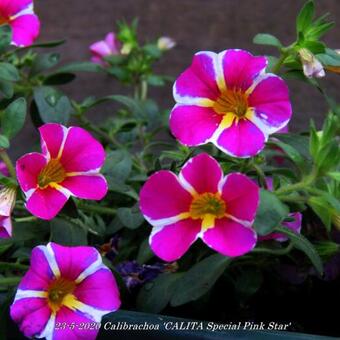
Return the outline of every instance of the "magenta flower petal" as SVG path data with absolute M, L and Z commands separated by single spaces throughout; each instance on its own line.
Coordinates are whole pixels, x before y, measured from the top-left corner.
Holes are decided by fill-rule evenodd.
M 63 142 L 67 134 L 67 129 L 61 125 L 56 123 L 49 123 L 42 125 L 39 129 L 41 140 L 41 147 L 43 154 L 53 159 L 58 158 L 59 153 Z
M 22 189 L 25 193 L 32 189 L 35 189 L 37 186 L 38 177 L 41 171 L 47 162 L 46 158 L 42 155 L 38 153 L 30 153 L 21 157 L 16 163 L 16 172 L 18 181 Z
M 24 298 L 17 301 L 11 306 L 10 313 L 11 317 L 15 322 L 20 324 L 20 330 L 26 337 L 30 338 L 36 335 L 41 333 L 44 329 L 51 315 L 51 311 L 47 304 L 46 299 L 38 298 Z
M 254 230 L 241 224 L 226 218 L 221 219 L 217 219 L 215 222 L 215 227 L 207 230 L 203 235 L 202 239 L 208 246 L 220 253 L 226 256 L 234 257 L 235 256 L 240 256 L 250 251 L 256 246 L 257 236 Z
M 253 156 L 257 154 L 264 148 L 267 137 L 255 124 L 248 120 L 241 120 L 238 122 L 234 122 L 232 126 L 222 131 L 220 135 L 217 139 L 217 147 L 229 155 L 236 157 L 243 158 Z
M 289 91 L 287 86 L 282 79 L 274 75 L 270 75 L 259 82 L 249 96 L 249 102 L 250 106 L 254 107 L 256 115 L 264 124 L 269 134 L 277 131 L 288 124 L 292 114 L 292 110 L 289 98 Z
M 34 215 L 42 219 L 49 220 L 53 219 L 59 212 L 63 207 L 67 201 L 69 197 L 63 193 L 51 187 L 48 187 L 42 190 L 38 188 L 30 195 L 28 199 L 26 204 L 26 208 Z
M 32 45 L 37 38 L 40 32 L 40 22 L 37 16 L 33 14 L 29 14 L 25 15 L 19 16 L 12 21 L 11 24 L 13 34 L 12 39 L 14 44 L 18 46 L 24 46 L 24 47 Z
M 95 322 L 84 314 L 76 313 L 68 308 L 63 306 L 59 311 L 56 318 L 56 324 L 63 325 L 70 325 L 74 322 L 75 327 L 59 327 L 54 329 L 53 336 L 53 340 L 76 340 L 80 339 L 87 340 L 95 340 L 98 334 L 98 330 L 95 329 L 95 327 L 87 327 L 91 329 L 86 329 L 86 325 L 91 325 Z M 81 327 L 82 324 L 85 327 Z
M 11 217 L 5 216 L 0 216 L 0 238 L 10 238 L 12 235 L 12 224 Z
M 180 221 L 173 224 L 158 228 L 156 227 L 154 228 L 149 240 L 151 248 L 156 255 L 163 260 L 169 262 L 174 261 L 180 258 L 189 248 L 192 243 L 196 240 L 199 233 L 201 229 L 201 221 L 197 220 L 188 219 Z
M 217 84 L 218 76 L 218 72 L 216 67 L 217 59 L 217 55 L 212 52 L 199 52 L 194 57 L 191 66 L 182 73 L 176 81 L 174 85 L 174 94 L 175 100 L 179 103 L 187 104 L 190 98 L 207 98 L 211 100 L 216 100 L 218 97 L 220 92 Z
M 245 91 L 251 86 L 255 78 L 266 68 L 267 64 L 267 59 L 262 56 L 254 56 L 250 53 L 244 50 L 230 49 L 221 54 L 222 56 L 222 66 L 224 73 L 225 81 L 228 88 L 234 88 L 241 89 Z
M 28 7 L 33 4 L 33 0 L 1 0 L 0 7 L 0 12 L 3 17 L 11 17 L 20 12 Z
M 174 136 L 184 144 L 190 146 L 200 145 L 206 143 L 211 138 L 218 127 L 222 119 L 222 116 L 213 111 L 212 108 L 206 107 L 201 107 L 193 105 L 176 105 L 172 111 L 170 117 L 170 128 Z
M 71 176 L 66 178 L 60 185 L 65 188 L 74 196 L 83 199 L 100 200 L 104 198 L 108 190 L 108 186 L 104 176 L 98 174 L 91 175 Z
M 43 250 L 39 247 L 35 247 L 32 251 L 30 261 L 30 269 L 27 271 L 19 285 L 18 288 L 24 290 L 32 290 L 43 291 L 47 290 L 49 284 L 54 278 L 54 274 L 47 259 Z
M 109 45 L 104 41 L 100 41 L 91 45 L 90 48 L 91 52 L 95 53 L 97 56 L 104 57 L 111 54 L 111 51 Z
M 121 303 L 119 297 L 119 292 L 118 287 L 113 277 L 111 272 L 107 269 L 100 269 L 93 274 L 84 279 L 75 289 L 74 294 L 78 300 L 83 302 L 96 308 L 104 310 L 115 310 L 119 309 Z M 102 282 L 99 287 L 98 282 Z
M 121 44 L 118 40 L 116 36 L 113 32 L 111 32 L 106 35 L 105 40 L 106 43 L 109 47 L 112 54 L 119 54 L 120 52 Z
M 103 166 L 105 159 L 105 152 L 102 145 L 98 141 L 92 137 L 92 135 L 85 130 L 81 128 L 77 127 L 69 127 L 68 132 L 60 160 L 62 164 L 67 172 L 85 172 L 93 170 L 97 170 Z
M 140 208 L 142 212 L 148 219 L 157 220 L 176 216 L 189 210 L 192 199 L 191 194 L 183 188 L 178 179 L 172 172 L 163 170 L 153 174 L 143 186 L 140 192 Z
M 226 203 L 227 214 L 232 216 L 242 221 L 252 222 L 254 220 L 259 203 L 259 187 L 251 180 L 246 176 L 240 173 L 233 173 L 228 175 L 227 175 L 222 185 L 222 197 Z
M 56 261 L 62 277 L 64 277 L 70 280 L 74 280 L 89 267 L 94 266 L 94 269 L 98 269 L 102 264 L 100 255 L 96 249 L 92 247 L 84 246 L 70 247 L 66 247 L 59 245 L 55 243 L 50 243 L 52 251 L 54 252 Z M 73 260 L 78 259 L 75 261 Z
M 183 167 L 179 175 L 181 180 L 183 179 L 192 186 L 197 193 L 201 194 L 206 192 L 210 192 L 215 193 L 218 191 L 218 183 L 222 180 L 223 174 L 222 170 L 218 162 L 213 158 L 205 153 L 203 153 L 190 159 Z

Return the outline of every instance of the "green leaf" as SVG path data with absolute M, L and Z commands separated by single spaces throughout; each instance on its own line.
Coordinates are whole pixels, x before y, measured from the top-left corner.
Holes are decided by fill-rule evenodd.
M 57 41 L 52 41 L 44 43 L 39 43 L 28 46 L 27 48 L 51 48 L 59 46 L 65 43 L 67 41 L 65 40 L 55 40 Z
M 61 124 L 66 125 L 69 119 L 70 115 L 73 110 L 69 99 L 61 92 L 51 87 L 43 86 L 34 89 L 34 97 L 39 113 L 39 115 L 43 122 L 47 123 L 50 122 L 60 123 Z
M 231 258 L 218 254 L 214 254 L 197 263 L 176 282 L 174 293 L 171 299 L 171 306 L 178 306 L 198 299 L 208 292 L 213 286 L 218 279 L 224 272 L 226 268 L 232 260 Z
M 149 85 L 154 86 L 163 86 L 165 83 L 164 78 L 162 76 L 154 75 L 150 75 L 149 77 L 148 75 L 147 81 Z
M 319 138 L 316 130 L 315 125 L 313 121 L 311 121 L 310 128 L 310 140 L 309 147 L 310 153 L 314 159 L 318 156 L 317 155 L 319 147 Z
M 287 155 L 299 168 L 303 168 L 305 164 L 305 163 L 304 159 L 296 149 L 290 145 L 282 142 L 280 141 L 276 141 L 275 144 L 283 150 Z
M 18 223 L 14 222 L 13 227 L 13 235 L 12 240 L 15 242 L 20 242 L 24 241 L 33 240 L 38 244 L 45 241 L 49 234 L 49 225 L 47 221 L 38 220 L 33 223 L 26 222 L 24 223 Z
M 145 263 L 149 261 L 154 255 L 150 247 L 149 242 L 149 238 L 147 238 L 140 244 L 137 256 L 137 259 L 136 259 L 138 263 Z
M 39 54 L 34 61 L 31 69 L 30 76 L 34 76 L 42 72 L 55 66 L 59 63 L 60 57 L 61 56 L 57 53 L 47 53 L 43 54 Z
M 25 98 L 19 98 L 13 102 L 5 109 L 1 118 L 2 133 L 9 139 L 12 139 L 23 127 L 25 122 L 27 110 L 27 104 Z
M 326 53 L 318 54 L 316 56 L 319 61 L 324 65 L 338 67 L 340 67 L 340 55 L 335 51 L 331 49 L 327 48 L 326 49 Z
M 135 229 L 139 227 L 144 221 L 144 218 L 139 209 L 138 205 L 136 205 L 130 208 L 118 208 L 117 211 L 117 215 L 121 222 L 124 226 L 130 229 Z
M 87 243 L 87 230 L 80 226 L 70 221 L 67 221 L 61 218 L 55 218 L 50 222 L 51 230 L 51 240 L 59 244 L 67 246 L 86 245 Z
M 163 273 L 154 280 L 145 284 L 140 291 L 137 298 L 137 306 L 138 310 L 151 313 L 159 313 L 166 307 L 170 300 L 173 294 L 175 288 L 175 284 L 177 280 L 181 277 L 182 273 Z
M 7 137 L 3 135 L 0 135 L 0 148 L 6 149 L 9 148 L 10 144 L 10 143 Z
M 322 261 L 318 253 L 313 245 L 309 242 L 307 238 L 300 234 L 295 232 L 288 228 L 280 226 L 280 227 L 275 228 L 275 232 L 282 233 L 288 236 L 295 247 L 300 250 L 304 252 L 310 260 L 320 275 L 322 275 L 323 271 L 323 266 Z
M 317 54 L 324 53 L 325 51 L 325 44 L 321 42 L 315 41 L 306 41 L 300 46 L 302 46 L 306 48 L 310 51 L 315 55 Z
M 140 117 L 144 115 L 144 110 L 143 112 L 142 106 L 140 101 L 129 97 L 128 96 L 118 95 L 114 95 L 105 98 L 111 98 L 109 99 L 114 100 L 122 104 L 134 114 L 137 116 L 141 116 Z
M 340 172 L 328 172 L 327 175 L 337 181 L 340 182 Z
M 314 197 L 310 197 L 307 203 L 311 207 L 314 212 L 320 219 L 325 226 L 328 232 L 331 232 L 332 217 L 335 211 L 334 207 L 330 204 L 329 200 L 324 196 L 312 196 Z
M 286 134 L 274 134 L 275 138 L 281 142 L 276 143 L 276 141 L 273 143 L 282 148 L 287 155 L 296 165 L 302 172 L 309 172 L 312 162 L 312 160 L 309 149 L 309 137 L 302 135 L 290 133 Z
M 272 232 L 274 228 L 278 226 L 287 216 L 289 212 L 289 210 L 287 206 L 281 202 L 275 194 L 267 190 L 261 189 L 260 194 L 260 204 L 255 218 L 254 227 L 256 231 L 259 235 L 266 235 Z
M 75 62 L 66 65 L 62 67 L 57 70 L 58 73 L 67 73 L 86 72 L 100 72 L 102 71 L 102 67 L 100 65 L 90 62 Z
M 315 8 L 314 7 L 314 1 L 311 0 L 306 3 L 300 11 L 298 15 L 296 24 L 297 28 L 297 32 L 304 32 L 311 26 L 314 15 Z
M 0 83 L 0 94 L 2 94 L 4 98 L 9 99 L 13 97 L 14 93 L 14 88 L 13 83 L 9 81 L 1 80 Z
M 262 33 L 258 34 L 253 38 L 253 43 L 263 45 L 267 45 L 274 46 L 280 48 L 282 48 L 283 47 L 281 41 L 280 43 L 279 39 L 274 36 L 270 34 Z
M 2 25 L 4 26 L 0 26 L 0 52 L 4 51 L 10 44 L 12 40 L 12 31 L 10 26 L 8 25 Z
M 0 62 L 0 79 L 2 80 L 15 82 L 19 80 L 20 78 L 18 71 L 16 68 L 16 67 L 11 64 L 3 62 Z
M 106 177 L 118 180 L 123 183 L 129 176 L 131 172 L 132 168 L 132 160 L 130 155 L 126 152 L 122 150 L 114 150 L 116 151 L 111 151 L 107 154 L 105 163 L 103 167 L 102 172 Z
M 234 284 L 236 290 L 238 294 L 242 300 L 246 300 L 247 299 L 256 293 L 260 288 L 263 282 L 263 277 L 262 272 L 255 268 L 246 268 L 246 270 L 242 271 L 236 278 Z

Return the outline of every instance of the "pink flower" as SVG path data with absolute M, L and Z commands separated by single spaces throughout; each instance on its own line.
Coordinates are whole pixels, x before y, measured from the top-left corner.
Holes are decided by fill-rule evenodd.
M 65 247 L 54 243 L 50 243 L 45 246 L 35 247 L 32 252 L 30 268 L 21 281 L 18 287 L 15 298 L 10 310 L 10 314 L 13 320 L 19 324 L 21 332 L 27 337 L 33 337 L 57 340 L 68 339 L 95 339 L 98 332 L 96 328 L 90 326 L 100 322 L 104 315 L 118 309 L 121 303 L 116 282 L 111 272 L 102 262 L 102 258 L 95 248 L 82 246 L 76 247 Z
M 190 159 L 183 167 L 178 177 L 173 172 L 162 170 L 152 175 L 145 184 L 140 193 L 140 208 L 145 218 L 153 227 L 150 239 L 150 244 L 154 253 L 163 260 L 170 262 L 178 259 L 188 250 L 190 246 L 197 238 L 201 238 L 209 247 L 226 256 L 240 256 L 252 250 L 256 243 L 257 237 L 255 232 L 251 227 L 254 220 L 259 201 L 259 188 L 254 182 L 244 175 L 239 173 L 231 173 L 224 177 L 222 170 L 217 161 L 205 153 L 203 153 Z
M 106 35 L 105 40 L 94 43 L 90 46 L 90 50 L 92 54 L 92 56 L 91 61 L 95 63 L 99 64 L 106 67 L 107 63 L 103 58 L 111 55 L 117 55 L 121 54 L 120 49 L 121 51 L 121 44 L 118 40 L 115 34 L 116 33 L 111 32 Z
M 301 233 L 302 221 L 302 214 L 299 212 L 294 212 L 287 215 L 293 220 L 289 222 L 283 222 L 282 224 L 283 226 L 288 228 L 297 233 Z M 287 236 L 281 233 L 272 233 L 267 235 L 258 237 L 260 241 L 266 240 L 271 240 L 273 239 L 280 242 L 283 242 L 288 240 Z M 268 190 L 273 191 L 273 180 L 271 177 L 267 177 L 266 182 Z
M 34 152 L 25 155 L 18 160 L 16 166 L 16 170 L 18 181 L 26 196 L 26 208 L 34 215 L 43 219 L 49 220 L 55 217 L 67 201 L 70 196 L 74 196 L 83 199 L 101 200 L 106 194 L 108 189 L 106 180 L 99 172 L 105 160 L 105 152 L 101 144 L 96 140 L 84 129 L 77 127 L 73 127 L 67 128 L 59 124 L 50 123 L 52 124 L 46 124 L 39 128 L 41 139 L 42 154 Z
M 0 238 L 8 238 L 12 236 L 12 224 L 11 217 L 12 211 L 15 205 L 16 199 L 16 188 L 14 187 L 5 186 L 0 189 Z
M 0 25 L 7 24 L 11 26 L 12 32 L 12 43 L 17 46 L 21 46 L 23 47 L 32 45 L 34 41 L 38 36 L 40 31 L 40 22 L 38 18 L 33 11 L 33 0 L 0 0 Z
M 183 144 L 189 146 L 196 146 L 211 142 L 224 152 L 231 156 L 244 158 L 256 155 L 263 149 L 269 134 L 276 132 L 286 125 L 290 119 L 292 113 L 287 86 L 282 79 L 273 74 L 265 73 L 267 62 L 266 58 L 261 56 L 257 57 L 243 50 L 227 50 L 217 54 L 210 52 L 199 52 L 195 55 L 191 66 L 182 73 L 174 84 L 174 97 L 177 103 L 171 112 L 170 121 L 170 128 L 175 137 Z

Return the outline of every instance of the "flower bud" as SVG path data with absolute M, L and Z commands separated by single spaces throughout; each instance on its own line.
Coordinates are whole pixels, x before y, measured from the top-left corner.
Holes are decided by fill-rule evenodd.
M 158 48 L 162 51 L 166 51 L 171 49 L 175 47 L 176 46 L 176 42 L 172 38 L 163 36 L 165 37 L 160 37 L 157 42 L 157 44 Z
M 325 72 L 322 65 L 319 60 L 315 57 L 315 55 L 305 48 L 302 48 L 298 51 L 303 68 L 303 71 L 306 77 L 310 78 L 314 77 L 318 78 L 323 77 L 325 76 Z
M 16 188 L 14 187 L 8 187 L 6 186 L 0 189 L 0 238 L 7 238 L 12 236 L 12 229 L 11 214 L 15 204 L 16 198 Z

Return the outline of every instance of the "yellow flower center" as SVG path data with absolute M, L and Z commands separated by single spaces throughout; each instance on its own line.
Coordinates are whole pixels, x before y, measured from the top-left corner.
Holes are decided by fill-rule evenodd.
M 51 159 L 44 168 L 43 168 L 38 177 L 38 184 L 41 189 L 45 188 L 49 185 L 53 183 L 57 184 L 58 183 L 62 182 L 65 178 L 66 177 L 66 173 L 63 167 L 59 161 L 58 159 Z
M 239 118 L 244 118 L 248 110 L 248 102 L 247 95 L 241 90 L 236 90 L 238 89 L 233 90 L 227 89 L 216 101 L 213 107 L 216 113 L 224 115 L 228 113 L 233 113 Z
M 73 292 L 76 286 L 76 284 L 72 281 L 62 278 L 57 278 L 56 280 L 52 282 L 48 289 L 48 303 L 50 307 L 53 311 L 58 311 L 64 303 L 64 299 L 65 300 L 69 297 L 73 297 Z
M 210 228 L 214 226 L 215 218 L 221 218 L 225 216 L 226 209 L 226 205 L 224 201 L 218 193 L 215 194 L 211 193 L 203 193 L 194 198 L 191 204 L 190 209 L 190 215 L 192 219 L 202 219 L 202 229 L 205 230 Z

